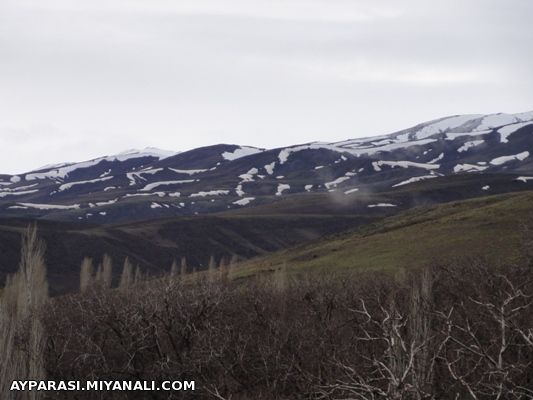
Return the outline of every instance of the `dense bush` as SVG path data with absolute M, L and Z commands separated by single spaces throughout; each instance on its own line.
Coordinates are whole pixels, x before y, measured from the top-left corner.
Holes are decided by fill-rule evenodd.
M 478 261 L 472 261 L 461 266 L 444 266 L 392 276 L 384 274 L 342 276 L 328 275 L 289 278 L 283 271 L 243 282 L 229 282 L 218 272 L 184 278 L 178 277 L 136 284 L 128 290 L 96 289 L 81 295 L 58 298 L 50 304 L 45 321 L 48 343 L 45 365 L 49 379 L 75 379 L 196 380 L 200 390 L 193 393 L 175 392 L 173 398 L 268 399 L 525 399 L 533 397 L 533 292 L 532 271 L 525 266 L 489 267 Z M 135 394 L 115 393 L 104 398 L 135 398 Z M 152 398 L 170 398 L 168 393 L 153 393 Z
M 300 275 L 290 271 L 290 266 L 255 278 L 235 280 L 230 267 L 212 264 L 207 272 L 185 274 L 188 269 L 183 260 L 180 272 L 175 264 L 169 277 L 147 280 L 126 260 L 118 288 L 111 289 L 111 260 L 106 258 L 96 270 L 90 260 L 84 260 L 80 276 L 81 292 L 48 300 L 43 260 L 43 248 L 33 229 L 26 236 L 19 273 L 9 279 L 0 300 L 0 383 L 2 399 L 204 399 L 427 399 L 533 399 L 533 268 L 527 260 L 518 264 L 495 266 L 483 260 L 469 260 L 412 271 L 399 270 L 396 274 L 372 272 L 336 275 L 327 273 Z M 88 380 L 195 380 L 198 388 L 193 392 L 111 392 L 15 393 L 7 390 L 11 379 Z

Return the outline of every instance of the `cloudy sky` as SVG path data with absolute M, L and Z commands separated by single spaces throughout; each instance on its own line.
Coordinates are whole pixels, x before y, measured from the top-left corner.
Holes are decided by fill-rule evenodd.
M 331 141 L 391 132 L 440 116 L 467 113 L 517 112 L 533 110 L 533 24 L 533 1 L 527 0 L 189 0 L 0 0 L 0 173 L 18 173 L 52 162 L 80 160 L 134 148 L 151 146 L 178 151 L 221 142 L 273 147 L 317 140 Z

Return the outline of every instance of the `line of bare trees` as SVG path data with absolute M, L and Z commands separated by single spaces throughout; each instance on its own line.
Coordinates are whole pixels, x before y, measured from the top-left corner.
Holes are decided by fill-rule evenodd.
M 174 264 L 168 277 L 148 280 L 135 273 L 128 261 L 124 263 L 118 289 L 110 289 L 111 259 L 104 259 L 96 269 L 90 260 L 85 260 L 80 275 L 81 293 L 47 299 L 41 248 L 37 239 L 30 235 L 26 249 L 34 256 L 21 260 L 20 277 L 11 278 L 2 296 L 0 383 L 24 377 L 44 377 L 53 380 L 196 380 L 198 390 L 194 392 L 108 392 L 46 394 L 51 399 L 185 399 L 189 398 L 230 400 L 259 399 L 405 399 L 409 400 L 438 399 L 533 399 L 533 270 L 529 259 L 507 265 L 493 265 L 485 260 L 465 260 L 418 270 L 381 273 L 299 275 L 291 272 L 289 264 L 269 274 L 246 279 L 235 279 L 235 264 L 211 261 L 207 272 L 190 274 L 185 261 Z M 10 371 L 10 365 L 7 360 L 16 360 L 17 371 Z
M 37 236 L 37 231 L 35 227 L 27 230 L 22 239 L 21 259 L 18 271 L 8 278 L 0 296 L 0 398 L 7 400 L 33 400 L 39 398 L 38 392 L 31 392 L 19 393 L 10 391 L 11 382 L 16 379 L 45 379 L 46 375 L 45 366 L 45 349 L 47 337 L 43 324 L 43 316 L 48 304 L 48 286 L 46 278 L 46 269 L 44 261 L 44 244 Z

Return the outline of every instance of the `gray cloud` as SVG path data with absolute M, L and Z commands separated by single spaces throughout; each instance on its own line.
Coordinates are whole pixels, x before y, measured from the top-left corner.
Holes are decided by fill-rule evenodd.
M 529 50 L 533 35 L 529 19 L 533 12 L 533 3 L 526 0 L 457 0 L 430 2 L 419 0 L 394 1 L 316 0 L 186 0 L 182 1 L 160 0 L 3 0 L 0 4 L 0 140 L 5 155 L 0 160 L 0 172 L 19 172 L 52 162 L 75 160 L 122 151 L 126 148 L 152 146 L 180 150 L 222 142 L 272 147 L 314 140 L 330 141 L 389 132 L 432 118 L 459 113 L 517 112 L 533 109 L 533 56 Z

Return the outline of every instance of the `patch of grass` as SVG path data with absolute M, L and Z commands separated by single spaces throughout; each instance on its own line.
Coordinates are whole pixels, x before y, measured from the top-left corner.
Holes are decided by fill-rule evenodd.
M 359 228 L 349 233 L 343 233 L 309 244 L 278 252 L 243 263 L 239 269 L 239 275 L 244 276 L 256 273 L 260 270 L 276 270 L 286 263 L 293 272 L 313 269 L 336 271 L 359 269 L 360 270 L 393 270 L 400 268 L 419 267 L 439 260 L 440 263 L 459 258 L 480 256 L 489 258 L 497 262 L 514 261 L 520 256 L 519 248 L 523 237 L 523 225 L 529 220 L 533 220 L 533 192 L 486 197 L 429 207 L 419 207 Z

